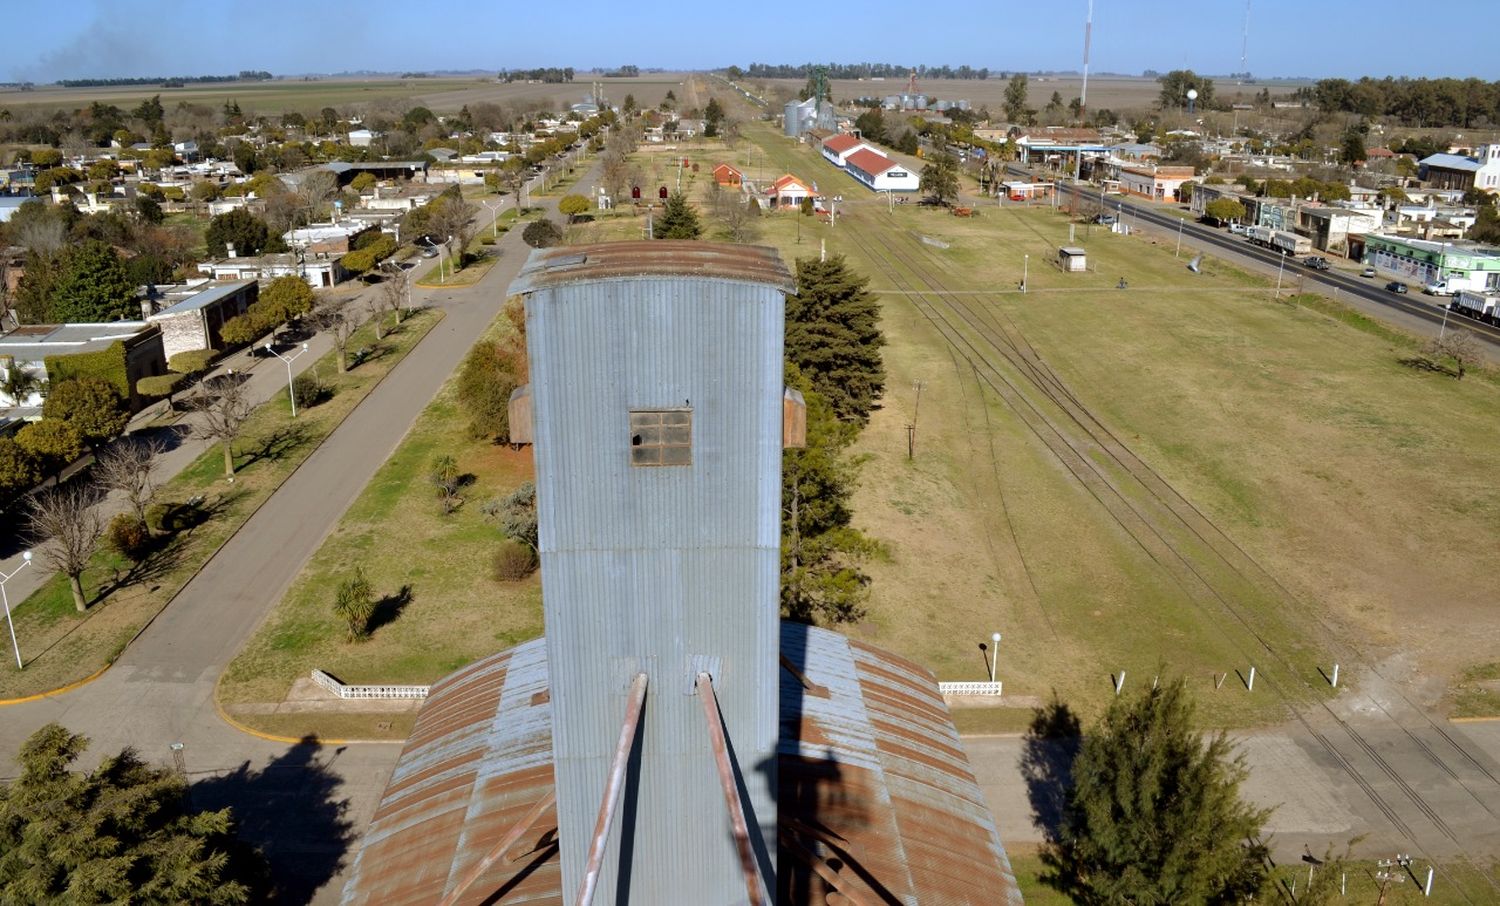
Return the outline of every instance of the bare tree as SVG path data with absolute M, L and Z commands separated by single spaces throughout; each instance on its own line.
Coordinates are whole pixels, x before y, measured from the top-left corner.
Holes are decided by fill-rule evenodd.
M 312 316 L 313 323 L 320 330 L 326 331 L 332 339 L 338 354 L 337 359 L 339 373 L 345 373 L 347 369 L 347 351 L 350 339 L 357 326 L 355 319 L 349 315 L 341 304 L 330 304 L 315 310 Z
M 329 170 L 315 170 L 304 177 L 298 188 L 298 192 L 302 205 L 307 209 L 309 221 L 314 218 L 324 202 L 331 197 L 337 188 L 337 176 Z
M 1479 360 L 1481 355 L 1479 346 L 1472 333 L 1459 327 L 1445 332 L 1442 336 L 1430 339 L 1423 347 L 1424 354 L 1433 359 L 1450 358 L 1455 362 L 1457 379 L 1461 380 L 1469 367 Z
M 430 222 L 430 228 L 442 237 L 450 255 L 454 256 L 458 266 L 462 267 L 464 256 L 475 235 L 475 225 L 473 221 L 478 208 L 474 205 L 459 198 L 447 198 L 438 208 Z
M 120 439 L 99 457 L 91 473 L 102 487 L 120 492 L 126 499 L 141 525 L 149 526 L 145 517 L 145 510 L 155 490 L 152 469 L 156 459 L 164 450 L 164 445 L 159 438 L 130 437 Z
M 67 234 L 66 227 L 60 219 L 53 217 L 31 218 L 23 223 L 14 235 L 14 242 L 28 251 L 39 254 L 54 254 L 62 250 L 66 242 Z
M 727 229 L 731 241 L 739 243 L 751 242 L 755 237 L 757 232 L 757 220 L 752 215 L 749 209 L 748 200 L 731 196 L 723 205 L 722 219 Z
M 100 495 L 96 488 L 75 481 L 37 494 L 30 502 L 30 530 L 36 538 L 41 539 L 40 552 L 43 561 L 68 577 L 76 610 L 80 613 L 86 612 L 87 606 L 80 578 L 97 548 L 103 531 L 103 524 L 96 507 Z
M 232 445 L 239 436 L 253 409 L 245 394 L 243 382 L 233 373 L 210 381 L 204 381 L 192 407 L 201 413 L 201 420 L 195 431 L 198 437 L 222 444 L 226 476 L 233 478 L 234 468 Z

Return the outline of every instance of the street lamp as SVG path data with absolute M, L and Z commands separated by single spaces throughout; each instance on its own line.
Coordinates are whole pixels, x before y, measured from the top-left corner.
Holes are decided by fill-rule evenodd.
M 5 591 L 5 584 L 13 577 L 32 562 L 33 554 L 29 550 L 23 553 L 23 563 L 9 574 L 0 573 L 0 600 L 3 604 L 10 635 L 12 642 L 18 669 L 24 669 L 23 663 L 19 649 L 8 602 L 8 597 Z
M 292 370 L 292 362 L 309 348 L 308 344 L 304 342 L 300 350 L 289 357 L 277 353 L 269 341 L 263 345 L 265 350 L 285 363 L 287 369 L 289 398 L 291 405 L 291 416 L 295 418 L 297 413 Z
M 1027 290 L 1027 285 L 1029 273 L 1029 254 L 1023 254 L 1023 279 L 1020 287 L 1023 294 L 1025 294 Z
M 502 198 L 496 202 L 484 201 L 481 202 L 486 208 L 491 210 L 492 216 L 492 238 L 498 238 L 497 223 L 498 211 L 503 208 L 504 199 Z
M 997 663 L 998 653 L 998 646 L 1001 640 L 1002 636 L 1000 632 L 994 632 L 991 637 L 992 641 L 990 679 L 991 683 L 996 682 Z

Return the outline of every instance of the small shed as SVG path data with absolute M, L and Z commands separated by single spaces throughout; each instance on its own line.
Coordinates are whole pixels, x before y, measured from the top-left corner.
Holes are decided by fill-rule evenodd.
M 1064 272 L 1083 272 L 1087 270 L 1086 254 L 1084 249 L 1080 247 L 1059 247 L 1058 260 L 1059 265 Z
M 726 163 L 719 163 L 712 171 L 715 182 L 722 187 L 739 188 L 742 184 L 742 173 L 734 167 Z

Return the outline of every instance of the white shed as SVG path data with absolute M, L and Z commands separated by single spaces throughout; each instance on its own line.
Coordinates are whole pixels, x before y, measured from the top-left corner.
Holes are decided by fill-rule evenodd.
M 1085 250 L 1080 247 L 1060 247 L 1058 255 L 1058 261 L 1061 268 L 1064 272 L 1083 272 L 1087 270 L 1086 255 Z

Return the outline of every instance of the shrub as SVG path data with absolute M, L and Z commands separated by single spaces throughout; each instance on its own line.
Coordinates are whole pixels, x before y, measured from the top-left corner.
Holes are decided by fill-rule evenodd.
M 110 521 L 106 533 L 106 543 L 110 549 L 133 562 L 140 562 L 147 554 L 150 541 L 150 536 L 146 526 L 132 513 L 122 513 L 117 515 Z
M 168 362 L 169 369 L 174 372 L 186 375 L 193 375 L 207 370 L 216 352 L 210 349 L 183 351 L 173 356 Z
M 501 542 L 493 557 L 493 576 L 498 581 L 515 581 L 526 578 L 536 567 L 535 555 L 529 547 L 516 541 L 506 540 Z
M 523 231 L 523 240 L 533 248 L 546 248 L 558 244 L 562 238 L 562 233 L 559 227 L 552 221 L 544 217 L 528 224 Z
M 397 247 L 394 237 L 381 234 L 373 241 L 354 251 L 349 252 L 342 257 L 341 263 L 345 269 L 355 274 L 363 273 L 372 269 L 381 261 L 395 252 Z
M 336 615 L 346 621 L 349 641 L 361 641 L 368 638 L 369 632 L 368 624 L 374 612 L 375 602 L 373 590 L 361 567 L 357 567 L 352 577 L 341 582 L 337 590 L 334 608 Z
M 332 388 L 323 382 L 320 376 L 314 371 L 308 371 L 296 377 L 293 382 L 293 394 L 298 408 L 311 408 L 329 399 L 333 394 Z
M 161 533 L 173 531 L 175 505 L 166 503 L 155 503 L 148 506 L 145 511 L 146 524 L 151 531 Z

